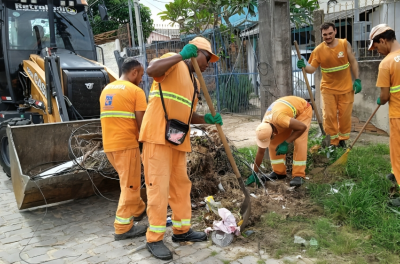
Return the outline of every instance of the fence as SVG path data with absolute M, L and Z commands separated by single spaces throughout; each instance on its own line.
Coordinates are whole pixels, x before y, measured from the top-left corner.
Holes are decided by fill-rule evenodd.
M 257 46 L 258 34 L 245 36 L 240 36 L 239 31 L 235 32 L 228 30 L 222 31 L 218 28 L 215 29 L 206 29 L 202 34 L 205 38 L 209 39 L 212 45 L 213 52 L 219 56 L 220 60 L 215 63 L 211 63 L 207 69 L 203 74 L 208 90 L 214 102 L 214 106 L 219 112 L 226 113 L 232 113 L 261 117 L 261 107 L 259 91 L 259 82 L 256 64 L 257 60 Z M 179 53 L 181 50 L 195 35 L 179 36 L 179 29 L 161 29 L 154 30 L 147 40 L 146 49 L 146 56 L 145 63 L 148 65 L 152 59 L 160 57 L 169 52 Z M 197 111 L 201 113 L 207 113 L 209 110 L 203 96 L 201 96 Z M 143 87 L 147 93 L 153 81 L 151 77 L 145 76 L 146 80 Z M 128 56 L 138 56 L 140 52 L 137 48 L 128 49 Z

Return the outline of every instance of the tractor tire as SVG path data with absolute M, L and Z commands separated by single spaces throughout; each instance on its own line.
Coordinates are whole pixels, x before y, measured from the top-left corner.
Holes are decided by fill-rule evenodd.
M 27 119 L 21 118 L 12 118 L 2 122 L 0 125 L 0 164 L 2 167 L 4 172 L 6 173 L 8 177 L 11 177 L 11 169 L 9 151 L 9 144 L 7 135 L 6 130 L 8 125 L 13 126 L 18 126 L 27 125 L 31 124 L 31 121 Z

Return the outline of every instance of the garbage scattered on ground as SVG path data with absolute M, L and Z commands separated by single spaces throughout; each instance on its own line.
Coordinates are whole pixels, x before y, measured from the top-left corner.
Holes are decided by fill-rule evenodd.
M 221 208 L 217 210 L 219 215 L 222 219 L 222 221 L 214 221 L 213 225 L 213 229 L 216 230 L 220 230 L 226 233 L 234 233 L 235 235 L 239 235 L 240 233 L 240 227 L 237 226 L 235 218 L 231 212 L 225 208 Z
M 212 232 L 211 237 L 212 241 L 217 245 L 221 247 L 225 247 L 231 244 L 234 238 L 234 234 L 230 233 L 232 234 L 225 233 L 222 231 L 218 230 Z
M 315 238 L 311 238 L 309 242 L 310 243 L 310 247 L 311 246 L 317 247 L 318 246 L 318 242 Z
M 305 245 L 308 244 L 307 241 L 303 238 L 299 236 L 296 236 L 295 234 L 294 239 L 294 243 L 297 244 Z
M 166 226 L 167 227 L 171 226 L 172 224 L 172 222 L 171 217 L 167 217 Z
M 206 209 L 209 211 L 211 211 L 215 213 L 216 214 L 218 214 L 218 209 L 222 207 L 220 202 L 215 202 L 213 196 L 209 196 L 205 198 L 206 205 Z
M 308 246 L 309 245 L 313 247 L 318 247 L 318 241 L 314 238 L 312 238 L 308 241 L 305 239 L 299 236 L 295 235 L 294 238 L 294 242 L 295 244 L 299 244 L 304 246 Z
M 254 197 L 252 198 L 257 198 L 257 196 L 253 193 L 250 194 L 250 196 Z
M 255 233 L 253 230 L 249 230 L 245 231 L 242 235 L 245 235 L 243 236 L 248 237 Z

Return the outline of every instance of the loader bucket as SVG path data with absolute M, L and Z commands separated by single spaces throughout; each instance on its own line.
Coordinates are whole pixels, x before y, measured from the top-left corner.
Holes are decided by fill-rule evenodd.
M 11 177 L 18 208 L 23 209 L 39 206 L 45 204 L 44 196 L 48 204 L 95 195 L 92 181 L 97 188 L 101 193 L 119 190 L 119 181 L 114 179 L 107 178 L 97 173 L 92 172 L 88 175 L 87 170 L 79 170 L 55 176 L 50 176 L 39 178 L 32 178 L 32 170 L 35 169 L 45 170 L 54 165 L 54 162 L 65 161 L 71 160 L 69 152 L 68 144 L 72 131 L 83 125 L 93 122 L 93 120 L 85 120 L 60 123 L 32 125 L 12 127 L 7 127 L 7 133 L 9 141 L 9 150 L 11 166 Z M 40 191 L 38 187 L 42 190 L 43 196 Z

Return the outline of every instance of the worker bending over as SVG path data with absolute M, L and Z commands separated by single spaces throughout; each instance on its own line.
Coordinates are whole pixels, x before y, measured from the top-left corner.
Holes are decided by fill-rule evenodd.
M 138 61 L 133 58 L 126 58 L 122 65 L 122 76 L 117 80 L 107 85 L 102 92 L 100 98 L 102 134 L 103 136 L 103 147 L 108 159 L 119 175 L 121 192 L 115 219 L 114 223 L 115 231 L 114 240 L 120 240 L 144 235 L 148 226 L 134 226 L 133 221 L 140 221 L 145 214 L 145 204 L 140 197 L 141 177 L 141 168 L 138 138 L 143 116 L 145 112 L 147 105 L 145 94 L 143 90 L 138 87 L 141 81 L 144 71 L 142 66 Z
M 314 73 L 319 66 L 321 66 L 322 78 L 320 86 L 323 104 L 323 123 L 326 134 L 331 136 L 331 145 L 335 146 L 346 147 L 345 140 L 349 140 L 351 128 L 351 117 L 354 99 L 354 95 L 360 92 L 362 88 L 359 76 L 358 62 L 351 50 L 351 46 L 346 39 L 335 39 L 337 31 L 333 23 L 325 22 L 320 28 L 324 42 L 318 45 L 311 54 L 309 61 L 310 65 L 306 66 L 304 60 L 300 59 L 297 63 L 297 68 L 304 68 L 307 73 Z M 351 71 L 355 80 L 352 86 L 352 80 Z
M 167 209 L 168 203 L 173 212 L 172 216 L 173 232 L 172 240 L 176 242 L 192 241 L 194 242 L 207 240 L 205 232 L 196 232 L 191 229 L 191 203 L 190 199 L 191 183 L 187 174 L 186 153 L 191 151 L 189 125 L 194 124 L 222 124 L 222 117 L 217 113 L 214 117 L 209 113 L 204 116 L 199 115 L 195 112 L 200 85 L 193 74 L 194 70 L 189 58 L 196 57 L 200 69 L 203 73 L 210 63 L 218 61 L 219 57 L 213 54 L 210 42 L 203 37 L 196 37 L 185 46 L 179 54 L 173 53 L 168 53 L 150 62 L 147 72 L 154 80 L 149 95 L 148 107 L 144 118 L 139 140 L 143 143 L 143 161 L 147 193 L 147 213 L 150 225 L 146 234 L 148 250 L 157 258 L 165 260 L 172 259 L 172 252 L 163 244 L 163 238 L 166 228 Z
M 392 173 L 388 175 L 388 178 L 400 185 L 400 44 L 396 39 L 394 30 L 385 24 L 380 24 L 372 28 L 370 35 L 370 43 L 369 50 L 376 50 L 381 54 L 386 56 L 380 63 L 376 86 L 381 88 L 380 96 L 377 100 L 377 105 L 383 105 L 389 102 L 390 135 L 390 155 L 392 167 Z M 400 198 L 391 200 L 391 203 L 396 206 L 400 206 Z
M 287 96 L 279 99 L 272 103 L 268 108 L 265 114 L 262 123 L 256 128 L 256 140 L 258 148 L 255 160 L 254 172 L 259 173 L 259 167 L 263 159 L 266 148 L 269 148 L 269 153 L 273 172 L 267 177 L 261 177 L 262 181 L 284 179 L 286 176 L 286 168 L 285 161 L 289 143 L 294 142 L 294 148 L 292 172 L 292 179 L 289 186 L 301 186 L 304 182 L 307 157 L 307 152 L 308 132 L 310 127 L 312 116 L 312 109 L 309 103 L 300 97 L 292 96 Z

